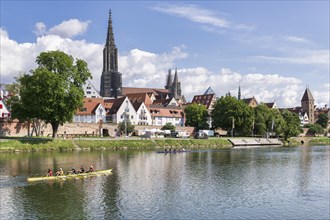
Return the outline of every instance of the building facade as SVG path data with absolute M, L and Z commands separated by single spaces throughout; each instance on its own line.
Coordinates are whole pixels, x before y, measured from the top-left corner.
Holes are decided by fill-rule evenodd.
M 105 46 L 103 52 L 103 69 L 101 77 L 100 94 L 103 97 L 112 97 L 116 98 L 122 95 L 122 74 L 118 70 L 118 50 L 115 44 L 112 24 L 111 9 L 109 12 L 108 29 Z

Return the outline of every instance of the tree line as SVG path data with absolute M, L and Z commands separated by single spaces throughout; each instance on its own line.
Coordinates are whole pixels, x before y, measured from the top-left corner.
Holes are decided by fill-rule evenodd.
M 269 135 L 287 138 L 299 135 L 302 131 L 300 120 L 298 114 L 289 111 L 285 109 L 280 111 L 279 109 L 269 108 L 264 104 L 261 104 L 254 108 L 247 105 L 243 100 L 239 100 L 229 94 L 227 94 L 216 101 L 213 110 L 209 113 L 205 106 L 195 103 L 190 105 L 185 108 L 186 120 L 186 126 L 194 126 L 197 130 L 204 129 L 209 129 L 210 125 L 208 121 L 212 120 L 211 129 L 222 129 L 226 131 L 228 135 L 237 136 L 265 136 Z M 313 132 L 324 132 L 323 128 L 326 128 L 328 118 L 326 114 L 321 114 L 316 125 L 307 125 L 314 129 Z

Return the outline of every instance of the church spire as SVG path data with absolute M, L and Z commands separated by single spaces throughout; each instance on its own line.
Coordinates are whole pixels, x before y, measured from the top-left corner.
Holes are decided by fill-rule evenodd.
M 167 81 L 166 82 L 165 89 L 170 89 L 170 87 L 171 87 L 173 82 L 172 78 L 171 69 L 169 69 L 168 72 Z
M 100 95 L 104 97 L 113 97 L 117 98 L 117 97 L 122 95 L 122 74 L 118 70 L 118 50 L 115 44 L 112 23 L 112 17 L 111 10 L 109 10 L 109 14 L 108 27 L 106 41 L 105 46 L 103 50 L 103 69 L 101 77 L 101 82 Z
M 115 44 L 113 31 L 112 22 L 112 17 L 111 8 L 109 11 L 108 29 L 106 42 L 106 46 L 112 46 L 116 47 Z
M 177 84 L 178 83 L 178 79 L 177 68 L 176 68 L 174 77 L 173 84 Z

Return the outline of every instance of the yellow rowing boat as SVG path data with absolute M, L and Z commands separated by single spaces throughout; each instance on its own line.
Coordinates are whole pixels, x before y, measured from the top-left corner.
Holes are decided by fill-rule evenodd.
M 65 175 L 59 176 L 53 176 L 35 177 L 31 177 L 27 178 L 27 181 L 30 182 L 38 181 L 53 180 L 64 180 L 68 179 L 85 178 L 95 176 L 99 176 L 111 174 L 112 170 L 113 169 L 109 169 L 107 170 L 103 170 L 91 172 L 86 173 L 72 174 Z

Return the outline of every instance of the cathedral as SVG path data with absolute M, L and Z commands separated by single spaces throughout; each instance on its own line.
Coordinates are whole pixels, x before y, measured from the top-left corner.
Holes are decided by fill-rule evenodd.
M 180 99 L 182 98 L 181 91 L 181 82 L 179 82 L 178 78 L 177 69 L 175 70 L 174 79 L 172 79 L 172 77 L 171 68 L 168 73 L 167 79 L 165 87 L 169 92 L 169 94 L 170 98 L 174 97 L 176 99 Z
M 111 9 L 109 12 L 108 28 L 105 46 L 103 50 L 103 69 L 101 77 L 100 92 L 101 97 L 107 97 L 116 98 L 122 96 L 122 74 L 118 70 L 118 50 L 115 44 L 113 31 L 112 24 Z
M 103 69 L 101 77 L 100 91 L 100 95 L 104 98 L 118 98 L 125 95 L 135 93 L 143 93 L 147 91 L 152 90 L 155 94 L 158 98 L 158 96 L 163 99 L 167 97 L 168 98 L 174 98 L 178 100 L 184 100 L 181 91 L 181 83 L 178 78 L 177 68 L 174 74 L 174 79 L 172 76 L 171 70 L 169 70 L 165 87 L 165 89 L 151 88 L 153 89 L 142 88 L 122 87 L 122 74 L 118 70 L 118 50 L 115 44 L 112 22 L 112 15 L 110 9 L 109 14 L 108 27 L 105 46 L 103 52 Z

